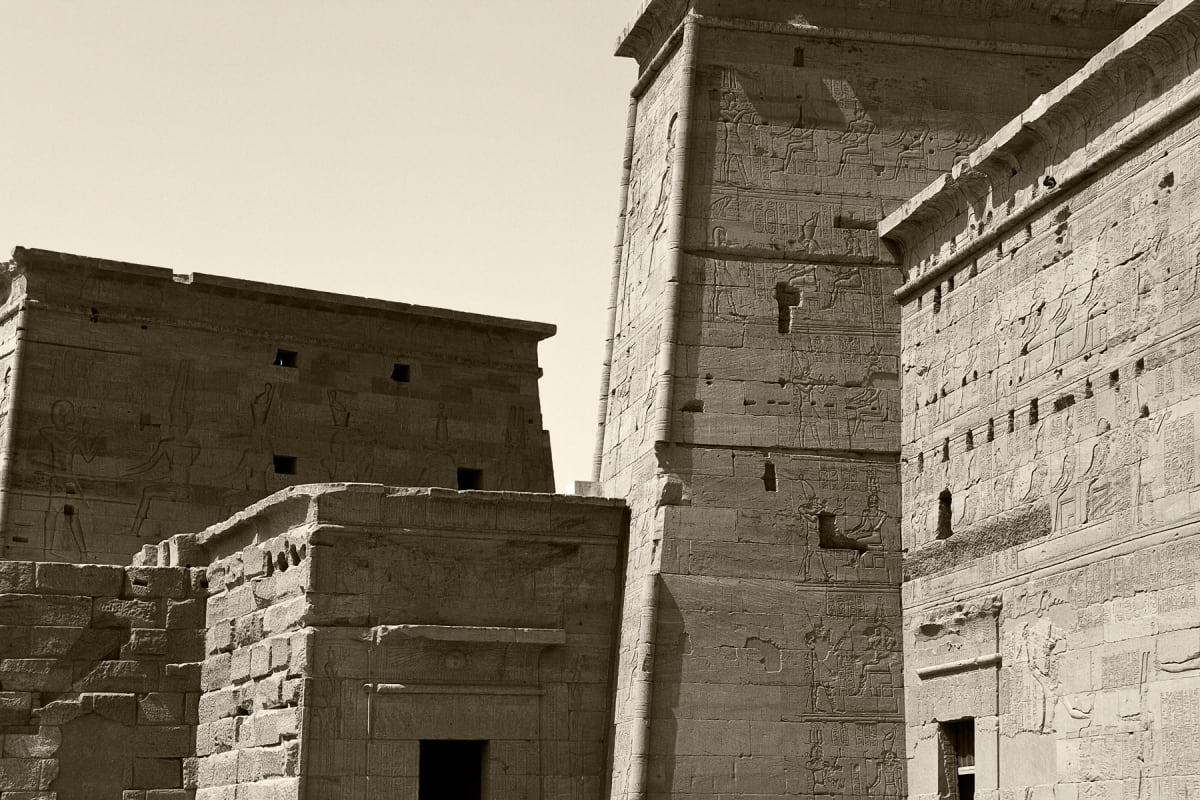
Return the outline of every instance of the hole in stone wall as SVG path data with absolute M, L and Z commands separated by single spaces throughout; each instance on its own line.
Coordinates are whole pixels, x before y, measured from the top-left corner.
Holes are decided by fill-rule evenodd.
M 1090 379 L 1085 380 L 1084 393 L 1084 399 L 1089 399 L 1093 397 L 1094 393 L 1092 385 Z
M 764 467 L 763 482 L 765 491 L 772 492 L 777 492 L 777 483 L 775 466 L 772 462 L 767 461 Z
M 950 460 L 950 442 L 949 438 L 945 438 L 943 442 L 942 448 L 941 459 L 944 463 Z
M 803 47 L 796 47 L 794 51 L 793 62 L 793 67 L 805 67 L 805 53 Z
M 419 740 L 418 791 L 417 800 L 443 800 L 450 798 L 465 800 L 478 800 L 484 796 L 484 767 L 487 762 L 487 741 L 451 740 Z
M 405 383 L 410 382 L 410 365 L 401 363 L 395 363 L 391 375 L 391 379 L 396 382 Z
M 942 290 L 940 285 L 934 288 L 933 299 L 933 309 L 935 313 L 941 312 Z
M 75 515 L 75 509 L 73 505 L 68 504 L 63 506 L 63 512 L 62 512 L 64 516 L 70 517 Z
M 938 501 L 938 524 L 936 537 L 939 539 L 945 539 L 950 537 L 953 533 L 951 525 L 952 519 L 952 495 L 949 489 L 945 489 L 939 494 Z
M 953 277 L 949 277 L 946 283 L 946 293 L 948 294 L 954 290 L 955 286 L 955 281 Z
M 294 456 L 278 455 L 273 455 L 273 466 L 275 474 L 288 475 L 296 475 L 298 459 Z
M 973 450 L 974 446 L 973 437 L 973 432 L 969 430 L 965 434 L 965 449 L 969 451 Z
M 1015 410 L 1010 410 L 1008 413 L 1007 428 L 1007 432 L 1011 434 L 1015 431 Z
M 953 797 L 957 800 L 975 800 L 975 745 L 974 718 L 966 718 L 955 721 L 941 723 L 939 733 L 940 745 L 939 796 Z
M 1148 418 L 1150 415 L 1150 410 L 1148 405 L 1142 405 L 1140 409 L 1139 414 L 1140 418 Z
M 483 471 L 479 469 L 465 468 L 457 468 L 457 488 L 460 490 L 481 490 L 483 487 Z
M 1145 363 L 1144 359 L 1138 359 L 1135 365 L 1135 377 L 1140 376 L 1144 373 L 1145 367 Z
M 1054 401 L 1054 412 L 1063 411 L 1076 403 L 1076 398 L 1072 393 L 1058 398 Z
M 276 557 L 276 563 L 277 569 L 281 572 L 285 572 L 290 567 L 285 553 L 281 551 Z
M 1039 419 L 1038 401 L 1037 397 L 1030 400 L 1028 415 L 1030 425 L 1034 425 L 1038 423 Z
M 1109 386 L 1114 389 L 1119 390 L 1119 385 L 1120 379 L 1119 370 L 1115 370 L 1109 373 Z
M 787 335 L 790 331 L 790 309 L 799 304 L 801 295 L 799 290 L 786 282 L 778 282 L 775 288 L 775 294 L 778 307 L 778 333 Z
M 298 367 L 298 352 L 285 349 L 278 349 L 273 364 L 275 366 L 290 368 L 294 368 Z
M 995 433 L 994 419 L 989 417 L 987 425 L 986 441 L 990 442 L 994 441 Z

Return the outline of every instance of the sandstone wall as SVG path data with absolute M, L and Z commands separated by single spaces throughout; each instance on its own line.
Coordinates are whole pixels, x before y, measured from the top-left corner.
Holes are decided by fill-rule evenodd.
M 687 23 L 680 3 L 652 2 L 618 50 L 639 60 L 615 278 L 612 355 L 608 366 L 599 477 L 608 493 L 628 498 L 633 512 L 620 659 L 614 797 L 834 794 L 848 798 L 901 791 L 903 746 L 899 644 L 899 311 L 891 296 L 901 279 L 874 231 L 879 219 L 967 154 L 1013 114 L 1084 62 L 1089 50 L 951 40 L 951 24 L 914 38 L 922 16 L 909 6 L 835 12 L 822 3 L 698 3 Z
M 1039 100 L 949 178 L 921 193 L 881 229 L 905 250 L 906 283 L 897 293 L 903 303 L 905 544 L 908 549 L 904 642 L 913 799 L 954 796 L 958 753 L 947 733 L 963 718 L 974 732 L 976 798 L 998 798 L 1021 792 L 1059 796 L 1183 798 L 1200 786 L 1194 747 L 1197 614 L 1196 525 L 1195 344 L 1200 313 L 1196 284 L 1198 228 L 1194 201 L 1200 125 L 1192 99 L 1198 83 L 1189 59 L 1200 31 L 1200 12 L 1192 2 L 1167 2 L 1053 93 Z
M 625 513 L 621 502 L 530 494 L 468 493 L 353 486 L 302 487 L 282 492 L 198 536 L 176 536 L 151 556 L 172 561 L 202 551 L 211 557 L 207 647 L 197 735 L 199 798 L 321 799 L 417 798 L 423 740 L 482 742 L 480 767 L 491 797 L 543 796 L 597 800 L 605 796 L 609 768 L 614 635 L 620 591 L 619 555 L 624 545 Z
M 198 777 L 193 748 L 203 646 L 205 574 L 202 569 L 98 566 L 10 561 L 0 565 L 0 740 L 0 796 L 17 800 L 94 800 L 101 797 L 128 800 L 191 800 Z
M 3 452 L 3 554 L 8 558 L 123 563 L 143 546 L 180 530 L 200 530 L 288 484 L 344 480 L 458 487 L 464 477 L 473 488 L 548 491 L 554 488 L 548 438 L 541 425 L 536 344 L 554 330 L 549 326 L 204 276 L 175 276 L 167 270 L 19 249 L 6 277 L 0 327 L 0 374 L 6 375 L 0 401 L 0 441 Z

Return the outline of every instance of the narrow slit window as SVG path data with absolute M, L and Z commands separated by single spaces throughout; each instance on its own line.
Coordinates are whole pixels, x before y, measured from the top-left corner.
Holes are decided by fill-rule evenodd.
M 918 453 L 917 464 L 918 474 L 922 474 L 924 469 L 924 453 Z
M 1084 399 L 1089 399 L 1094 396 L 1094 392 L 1092 384 L 1089 378 L 1088 380 L 1085 380 L 1084 393 Z
M 993 418 L 989 418 L 987 425 L 986 439 L 988 443 L 994 441 L 995 435 L 995 427 Z
M 1138 359 L 1135 364 L 1135 377 L 1140 376 L 1144 373 L 1145 369 L 1145 363 L 1144 359 Z
M 939 285 L 934 288 L 933 299 L 933 309 L 934 313 L 940 312 L 942 300 L 942 287 Z
M 1008 413 L 1007 428 L 1007 433 L 1014 433 L 1015 429 L 1015 410 L 1010 409 Z
M 942 448 L 941 459 L 944 463 L 950 460 L 950 442 L 949 438 L 945 438 L 943 442 Z
M 968 452 L 974 449 L 973 431 L 967 430 L 965 437 L 965 448 Z
M 273 455 L 273 469 L 276 474 L 285 475 L 295 475 L 297 471 L 298 458 L 294 456 L 282 455 Z
M 1034 398 L 1030 400 L 1028 415 L 1030 426 L 1037 424 L 1039 420 L 1038 398 Z
M 277 349 L 276 355 L 272 365 L 276 366 L 290 368 L 298 368 L 298 352 L 286 349 Z
M 763 478 L 764 490 L 768 492 L 777 492 L 777 482 L 775 465 L 768 460 L 765 464 Z
M 953 534 L 952 525 L 952 495 L 949 489 L 945 489 L 939 494 L 938 501 L 938 512 L 937 533 L 936 535 L 938 539 L 947 539 Z
M 480 469 L 466 468 L 457 468 L 457 488 L 460 490 L 481 490 L 483 487 L 483 471 Z
M 1119 389 L 1120 377 L 1119 370 L 1115 370 L 1109 373 L 1109 387 L 1115 389 Z

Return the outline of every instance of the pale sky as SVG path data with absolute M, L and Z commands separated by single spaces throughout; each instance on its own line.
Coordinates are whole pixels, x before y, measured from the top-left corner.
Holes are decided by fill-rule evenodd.
M 540 347 L 544 424 L 551 431 L 559 491 L 590 477 L 628 92 L 635 79 L 635 64 L 612 56 L 614 41 L 640 5 L 636 0 L 120 0 L 0 0 L 0 261 L 17 245 L 394 300 L 554 323 L 559 333 Z

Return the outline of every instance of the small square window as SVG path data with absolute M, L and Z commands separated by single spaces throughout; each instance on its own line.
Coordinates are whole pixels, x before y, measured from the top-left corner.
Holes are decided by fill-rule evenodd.
M 278 349 L 272 365 L 289 368 L 298 368 L 298 352 L 284 349 Z
M 410 382 L 411 378 L 411 370 L 410 365 L 402 363 L 395 363 L 391 375 L 391 379 L 396 382 L 405 383 Z
M 479 469 L 459 468 L 457 471 L 457 486 L 459 490 L 479 490 L 483 488 L 483 471 Z
M 296 456 L 274 455 L 273 460 L 274 473 L 284 475 L 295 475 L 297 472 L 297 464 L 298 460 Z

